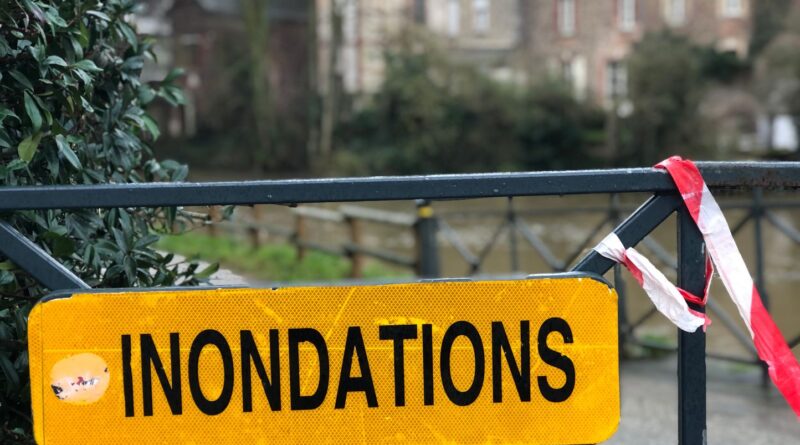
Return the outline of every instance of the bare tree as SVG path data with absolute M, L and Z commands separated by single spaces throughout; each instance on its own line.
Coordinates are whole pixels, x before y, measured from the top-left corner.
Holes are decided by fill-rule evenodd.
M 329 0 L 329 8 L 330 32 L 328 50 L 328 59 L 325 86 L 325 93 L 322 98 L 322 109 L 319 151 L 323 162 L 330 158 L 333 147 L 334 132 L 338 119 L 340 90 L 341 86 L 339 68 L 339 61 L 343 40 L 343 11 L 345 4 L 348 0 Z
M 269 0 L 242 0 L 242 16 L 244 21 L 247 38 L 249 70 L 250 87 L 252 96 L 252 116 L 257 142 L 257 146 L 253 148 L 252 159 L 254 168 L 262 168 L 269 167 L 276 162 L 277 154 L 270 139 L 270 130 L 273 126 L 272 101 L 269 80 L 269 23 L 268 10 Z

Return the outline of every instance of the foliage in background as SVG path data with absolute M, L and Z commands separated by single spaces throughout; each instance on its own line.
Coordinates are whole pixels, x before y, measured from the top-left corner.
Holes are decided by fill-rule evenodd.
M 696 46 L 685 37 L 668 32 L 646 34 L 636 45 L 627 62 L 629 84 L 628 89 L 632 114 L 624 121 L 623 148 L 621 158 L 632 164 L 649 165 L 671 154 L 680 153 L 686 156 L 703 157 L 711 156 L 710 130 L 704 127 L 704 122 L 699 113 L 699 107 L 710 84 L 730 84 L 749 75 L 749 63 L 741 60 L 732 52 L 720 52 L 710 47 Z
M 0 0 L 0 186 L 118 183 L 184 180 L 188 168 L 170 161 L 156 162 L 148 144 L 159 136 L 159 129 L 144 108 L 159 97 L 173 105 L 182 103 L 182 92 L 173 83 L 180 72 L 173 72 L 162 82 L 150 86 L 139 81 L 145 58 L 152 55 L 152 41 L 140 39 L 125 18 L 134 10 L 133 0 L 86 1 L 78 0 Z M 152 249 L 159 238 L 154 232 L 172 228 L 176 215 L 176 209 L 120 209 L 100 210 L 16 212 L 3 218 L 94 287 L 155 286 L 196 283 L 195 265 L 180 267 L 171 263 L 173 258 Z M 26 317 L 32 305 L 47 292 L 8 261 L 0 261 L 0 439 L 2 443 L 29 442 L 30 410 L 26 340 Z
M 193 71 L 200 85 L 191 91 L 191 120 L 195 131 L 191 135 L 162 138 L 156 145 L 159 151 L 201 168 L 259 173 L 306 169 L 309 161 L 306 148 L 312 116 L 317 114 L 318 98 L 308 90 L 308 85 L 287 78 L 307 75 L 306 60 L 310 45 L 301 34 L 292 34 L 290 40 L 277 23 L 282 19 L 271 16 L 280 5 L 262 0 L 240 0 L 230 7 L 232 14 L 212 18 L 225 24 L 213 26 L 214 38 L 205 40 L 204 57 L 197 59 L 195 46 L 182 45 L 175 31 L 171 52 L 175 61 Z
M 702 78 L 700 61 L 692 44 L 684 37 L 669 33 L 647 34 L 636 46 L 628 61 L 630 100 L 633 106 L 634 113 L 631 120 L 634 142 L 632 150 L 638 153 L 637 164 L 648 165 L 663 157 L 664 152 L 686 153 L 686 147 L 693 143 L 693 138 L 698 132 L 698 122 L 697 109 L 701 95 Z
M 764 48 L 766 48 L 773 38 L 779 34 L 784 30 L 785 20 L 788 15 L 792 5 L 792 0 L 758 0 L 751 3 L 753 22 L 753 29 L 749 52 L 750 56 L 758 56 Z
M 786 17 L 784 25 L 785 31 L 781 36 L 774 39 L 762 50 L 757 62 L 755 84 L 758 94 L 762 97 L 766 110 L 770 115 L 785 114 L 792 115 L 796 122 L 800 122 L 800 53 L 796 50 L 800 44 L 800 9 L 796 9 Z
M 347 278 L 350 271 L 350 264 L 347 259 L 319 252 L 311 251 L 306 254 L 303 259 L 298 259 L 295 248 L 287 244 L 272 244 L 255 248 L 250 243 L 229 237 L 211 236 L 198 233 L 189 233 L 178 236 L 165 236 L 158 244 L 162 249 L 189 257 L 220 262 L 237 272 L 246 273 L 248 277 L 272 282 L 301 281 L 315 281 L 338 280 Z M 395 277 L 403 274 L 374 263 L 367 263 L 364 272 L 364 278 L 378 278 Z
M 577 168 L 587 165 L 591 146 L 602 144 L 602 114 L 592 107 L 577 102 L 562 84 L 542 84 L 527 88 L 504 85 L 490 79 L 475 69 L 452 62 L 443 51 L 418 36 L 403 36 L 396 48 L 386 53 L 386 77 L 381 89 L 338 130 L 337 155 L 338 167 L 348 173 L 419 173 L 532 169 Z

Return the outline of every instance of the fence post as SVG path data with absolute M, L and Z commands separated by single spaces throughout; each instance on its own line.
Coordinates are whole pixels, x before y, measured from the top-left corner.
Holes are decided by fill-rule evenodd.
M 622 268 L 619 263 L 614 266 L 614 286 L 617 292 L 618 298 L 618 341 L 619 355 L 622 360 L 628 358 L 626 347 L 630 325 L 627 318 L 627 309 L 626 298 L 627 298 L 625 282 L 622 273 Z
M 218 228 L 217 224 L 221 221 L 220 212 L 220 206 L 209 206 L 208 219 L 209 222 L 208 227 L 208 231 L 210 236 L 215 237 L 218 235 Z
M 260 226 L 259 226 L 261 218 L 261 207 L 254 205 L 251 208 L 251 218 L 250 225 L 248 229 L 248 232 L 251 243 L 251 247 L 254 249 L 260 248 Z
M 297 260 L 300 261 L 305 257 L 306 250 L 303 243 L 305 232 L 305 222 L 304 218 L 301 214 L 297 213 L 295 215 L 295 225 L 294 232 L 292 238 L 296 248 L 297 254 Z
M 511 270 L 515 273 L 519 271 L 519 258 L 517 240 L 517 234 L 516 215 L 513 203 L 513 197 L 508 197 L 507 206 L 507 212 L 506 217 L 508 226 L 509 246 L 510 254 Z
M 363 275 L 363 256 L 358 249 L 361 245 L 361 225 L 357 218 L 348 215 L 345 219 L 348 228 L 351 248 L 345 250 L 351 262 L 351 269 L 350 278 L 361 278 Z
M 422 277 L 427 278 L 436 278 L 440 276 L 440 268 L 437 241 L 437 234 L 438 226 L 430 201 L 424 200 L 417 200 L 417 220 L 414 227 L 415 228 L 417 257 L 417 274 Z
M 701 328 L 692 334 L 679 330 L 678 347 L 678 437 L 680 445 L 706 445 L 706 387 L 705 334 Z M 705 285 L 705 248 L 702 236 L 686 207 L 682 206 L 677 213 L 678 239 L 678 283 L 681 288 L 695 295 L 703 295 Z M 705 308 L 689 303 L 692 309 L 703 312 Z
M 752 210 L 754 234 L 756 264 L 755 283 L 761 297 L 765 309 L 769 309 L 769 296 L 766 287 L 766 280 L 764 268 L 765 264 L 764 259 L 764 252 L 762 223 L 764 214 L 763 197 L 763 189 L 759 188 L 753 189 L 753 206 Z M 760 361 L 761 371 L 761 383 L 764 388 L 769 387 L 770 382 L 768 372 L 768 367 L 766 362 Z
M 622 272 L 621 267 L 618 263 L 614 268 L 614 284 L 618 294 L 618 305 L 619 353 L 621 358 L 626 358 L 625 346 L 628 340 L 630 325 L 627 315 L 627 306 L 626 302 L 627 296 L 624 278 Z M 620 208 L 620 198 L 618 194 L 611 194 L 610 198 L 608 214 L 608 220 L 612 222 L 613 226 L 616 227 L 622 222 L 622 218 Z

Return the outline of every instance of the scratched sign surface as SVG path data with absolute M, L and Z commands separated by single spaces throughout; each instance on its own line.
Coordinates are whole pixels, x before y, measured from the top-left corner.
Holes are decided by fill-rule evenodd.
M 29 317 L 30 370 L 35 436 L 39 444 L 124 443 L 128 444 L 359 443 L 598 443 L 613 435 L 619 420 L 619 394 L 616 293 L 597 278 L 573 276 L 508 281 L 442 282 L 362 286 L 87 293 L 47 299 L 36 306 Z

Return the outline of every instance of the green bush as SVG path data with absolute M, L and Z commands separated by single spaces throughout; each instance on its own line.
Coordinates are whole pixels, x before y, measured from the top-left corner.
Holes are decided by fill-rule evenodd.
M 149 85 L 139 79 L 146 58 L 152 55 L 152 41 L 140 38 L 127 19 L 136 4 L 131 0 L 88 1 L 76 0 L 0 0 L 0 186 L 19 186 L 176 181 L 186 178 L 187 168 L 172 161 L 157 162 L 148 145 L 159 136 L 158 126 L 143 108 L 158 98 L 176 106 L 182 102 L 181 90 L 172 83 L 181 73 L 173 71 L 164 81 Z M 21 211 L 2 217 L 94 287 L 155 286 L 196 283 L 195 265 L 179 268 L 170 257 L 152 249 L 159 238 L 156 232 L 172 228 L 177 213 L 175 209 L 140 209 L 120 208 L 107 210 Z M 29 386 L 27 381 L 26 316 L 32 305 L 47 292 L 8 260 L 0 262 L 0 435 L 2 443 L 29 442 L 30 420 Z
M 591 106 L 577 102 L 563 85 L 543 84 L 532 87 L 515 87 L 495 82 L 474 68 L 460 65 L 448 59 L 447 54 L 430 43 L 412 36 L 405 36 L 396 48 L 386 54 L 386 77 L 382 86 L 373 97 L 337 130 L 340 139 L 337 145 L 343 149 L 338 155 L 338 166 L 350 173 L 433 173 L 529 169 L 576 168 L 586 164 L 592 131 L 602 133 L 603 115 Z
M 673 153 L 696 154 L 699 149 L 700 121 L 698 109 L 705 85 L 701 52 L 686 37 L 666 32 L 646 34 L 636 45 L 627 62 L 629 74 L 629 93 L 634 112 L 626 126 L 627 130 L 632 133 L 627 150 L 633 164 L 649 165 Z

